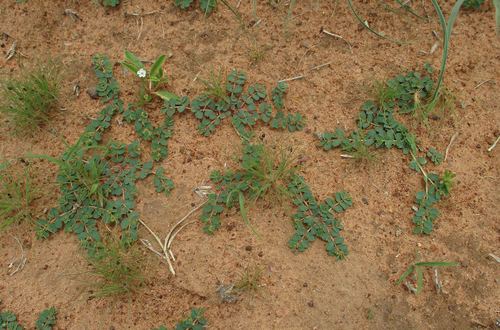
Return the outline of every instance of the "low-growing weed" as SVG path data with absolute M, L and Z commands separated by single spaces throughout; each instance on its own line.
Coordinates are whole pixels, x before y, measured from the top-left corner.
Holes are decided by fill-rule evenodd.
M 400 75 L 387 81 L 387 87 L 380 83 L 373 94 L 381 97 L 376 98 L 377 104 L 373 101 L 365 102 L 357 119 L 357 129 L 352 131 L 349 137 L 344 137 L 345 133 L 341 129 L 337 129 L 334 133 L 324 132 L 318 145 L 329 151 L 333 147 L 340 147 L 344 150 L 351 150 L 356 146 L 363 144 L 367 147 L 382 148 L 398 147 L 405 154 L 410 156 L 409 168 L 422 172 L 426 189 L 417 193 L 415 201 L 420 207 L 413 207 L 416 213 L 413 222 L 418 226 L 414 229 L 414 233 L 421 233 L 430 234 L 434 227 L 433 224 L 440 212 L 436 209 L 430 207 L 439 201 L 441 197 L 447 197 L 450 192 L 450 188 L 454 185 L 453 179 L 455 175 L 446 170 L 441 178 L 438 174 L 428 174 L 422 166 L 427 163 L 427 159 L 418 156 L 417 140 L 415 135 L 411 134 L 404 125 L 400 124 L 394 117 L 394 112 L 397 111 L 401 114 L 412 113 L 419 107 L 418 103 L 421 98 L 426 98 L 433 89 L 433 80 L 428 76 L 423 77 L 417 72 L 408 72 L 406 76 Z M 443 162 L 443 155 L 431 147 L 426 155 L 436 166 Z M 431 73 L 430 65 L 426 64 L 425 69 Z M 393 90 L 389 92 L 383 90 L 387 88 Z
M 249 141 L 251 133 L 245 127 L 253 127 L 259 119 L 275 128 L 287 129 L 292 132 L 296 130 L 302 130 L 305 124 L 305 120 L 300 113 L 285 115 L 283 111 L 283 96 L 288 86 L 283 82 L 278 83 L 276 87 L 271 93 L 271 98 L 278 112 L 274 116 L 272 112 L 273 107 L 265 100 L 268 94 L 265 87 L 258 84 L 249 87 L 246 93 L 243 88 L 248 76 L 240 70 L 234 70 L 224 79 L 221 70 L 218 75 L 211 70 L 209 75 L 210 79 L 203 82 L 207 90 L 191 102 L 188 97 L 183 97 L 182 100 L 172 99 L 164 102 L 163 112 L 172 117 L 176 112 L 182 113 L 188 108 L 198 120 L 202 120 L 198 124 L 198 132 L 208 137 L 224 119 L 230 117 L 233 125 L 245 144 Z
M 16 322 L 17 318 L 13 312 L 9 310 L 5 312 L 0 313 L 0 330 L 22 330 L 23 328 Z
M 368 166 L 370 173 L 371 177 L 372 167 L 375 163 L 380 163 L 380 155 L 381 151 L 372 145 L 366 145 L 365 140 L 366 142 L 367 137 L 362 130 L 352 131 L 351 136 L 343 139 L 342 148 L 343 150 L 352 161 L 347 170 L 346 173 L 347 176 L 352 165 L 358 165 L 354 172 L 358 171 L 362 168 Z M 337 131 L 333 134 L 340 134 L 341 131 Z M 327 133 L 327 137 L 330 138 L 330 137 Z
M 37 329 L 42 330 L 52 330 L 52 326 L 56 324 L 55 316 L 59 313 L 53 306 L 48 310 L 44 310 L 39 316 L 39 318 L 36 323 Z M 0 330 L 21 330 L 24 328 L 16 322 L 17 318 L 12 311 L 8 310 L 9 311 L 0 313 Z M 2 301 L 0 298 L 0 304 Z
M 120 0 L 103 0 L 103 4 L 105 5 L 114 7 L 120 4 Z
M 155 172 L 151 171 L 154 165 L 152 161 L 144 163 L 140 160 L 141 152 L 140 141 L 133 141 L 128 145 L 115 141 L 109 141 L 106 146 L 98 146 L 102 138 L 101 133 L 111 125 L 111 118 L 116 112 L 122 113 L 128 122 L 135 120 L 135 127 L 141 137 L 146 140 L 152 140 L 153 158 L 167 157 L 166 139 L 171 136 L 173 119 L 167 117 L 163 127 L 152 128 L 152 123 L 148 121 L 148 115 L 141 109 L 135 110 L 133 105 L 129 105 L 129 109 L 124 111 L 123 102 L 118 96 L 119 87 L 113 77 L 111 66 L 106 56 L 94 56 L 94 68 L 99 78 L 99 94 L 108 105 L 99 112 L 99 117 L 90 124 L 75 145 L 71 146 L 58 158 L 41 155 L 27 155 L 26 157 L 46 159 L 59 166 L 58 181 L 61 194 L 58 207 L 53 207 L 48 213 L 47 219 L 38 219 L 37 238 L 44 238 L 64 227 L 65 232 L 74 232 L 91 258 L 99 258 L 103 250 L 99 228 L 108 227 L 121 228 L 121 239 L 123 244 L 129 246 L 138 239 L 139 212 L 135 210 L 134 200 L 138 193 L 135 183 L 139 178 L 143 179 L 154 173 L 153 182 L 158 192 L 164 192 L 166 196 L 174 186 L 172 180 L 167 179 L 163 167 L 158 167 Z
M 406 272 L 401 276 L 397 284 L 398 287 L 402 282 L 414 269 L 417 270 L 418 276 L 418 284 L 416 289 L 409 285 L 406 286 L 416 294 L 414 295 L 418 295 L 421 290 L 423 281 L 423 276 L 422 271 L 420 267 L 426 267 L 424 266 L 433 267 L 439 267 L 446 266 L 457 267 L 458 265 L 453 263 L 441 262 L 417 262 L 419 258 L 419 254 L 417 251 L 417 256 L 414 264 L 410 266 Z
M 206 326 L 207 320 L 202 317 L 204 312 L 204 308 L 198 309 L 196 308 L 191 311 L 189 316 L 182 316 L 183 320 L 178 324 L 174 330 L 186 330 L 184 329 L 201 330 L 208 326 Z M 160 326 L 159 328 L 155 328 L 154 330 L 169 330 L 164 326 Z
M 256 38 L 253 38 L 253 40 L 249 48 L 243 54 L 245 55 L 254 63 L 260 62 L 264 57 L 269 55 L 270 54 L 266 52 L 266 48 L 259 44 Z
M 468 9 L 472 6 L 475 9 L 479 9 L 482 4 L 484 4 L 484 0 L 464 0 L 464 1 L 462 5 L 467 9 Z
M 153 64 L 149 72 L 146 70 L 141 60 L 140 60 L 129 51 L 125 51 L 125 57 L 126 61 L 120 63 L 128 69 L 140 79 L 141 85 L 138 93 L 140 98 L 139 105 L 144 104 L 151 101 L 154 94 L 169 102 L 170 98 L 178 98 L 177 96 L 167 91 L 156 91 L 160 86 L 168 82 L 168 77 L 164 75 L 162 67 L 167 55 L 161 55 Z
M 232 159 L 238 162 L 240 172 L 233 173 L 232 171 L 227 172 L 224 176 L 218 171 L 214 171 L 210 176 L 214 182 L 224 184 L 226 192 L 222 192 L 220 196 L 225 200 L 226 207 L 232 207 L 236 201 L 239 204 L 240 210 L 245 221 L 256 235 L 260 237 L 254 230 L 246 216 L 246 209 L 260 199 L 264 209 L 271 207 L 276 211 L 278 205 L 283 205 L 286 210 L 286 205 L 294 196 L 289 190 L 288 185 L 291 180 L 291 174 L 303 167 L 295 161 L 304 156 L 303 152 L 299 151 L 300 145 L 292 145 L 288 143 L 289 136 L 281 139 L 276 143 L 265 144 L 258 139 L 258 143 L 254 144 L 247 144 L 242 147 L 242 154 L 241 159 L 233 155 Z M 205 217 L 209 214 L 208 209 L 211 208 L 210 212 L 214 212 L 210 198 L 209 203 L 204 207 Z M 271 204 L 264 208 L 264 201 L 266 201 Z M 248 202 L 246 199 L 245 194 L 248 193 Z M 264 199 L 268 194 L 270 199 Z M 236 183 L 229 183 L 232 181 Z
M 39 319 L 37 320 L 36 325 L 39 330 L 52 330 L 52 325 L 53 327 L 56 323 L 56 316 L 59 312 L 53 307 L 52 306 L 49 310 L 45 310 L 39 315 Z
M 19 163 L 15 165 L 5 161 L 0 166 L 0 232 L 4 231 L 12 224 L 18 224 L 22 221 L 32 224 L 36 224 L 36 218 L 42 213 L 36 211 L 33 206 L 33 202 L 43 196 L 45 188 L 36 183 L 36 167 L 30 162 Z
M 65 73 L 65 69 L 60 58 L 50 58 L 46 61 L 42 61 L 38 59 L 28 68 L 20 63 L 20 71 L 11 75 L 0 82 L 0 115 L 3 125 L 12 129 L 13 133 L 17 134 L 21 133 L 29 135 L 37 128 L 45 124 L 49 124 L 54 114 L 52 110 L 57 109 L 62 103 L 61 99 L 62 93 L 62 84 Z
M 295 165 L 301 154 L 294 151 L 294 147 L 284 144 L 275 152 L 271 146 L 266 146 L 268 153 L 271 149 L 274 156 L 265 155 L 260 142 L 256 145 L 250 142 L 243 149 L 243 156 L 238 161 L 241 165 L 241 171 L 235 172 L 231 170 L 225 172 L 213 171 L 210 176 L 216 187 L 217 193 L 211 193 L 207 203 L 204 207 L 201 219 L 205 226 L 204 231 L 212 235 L 220 226 L 220 219 L 218 215 L 224 211 L 224 207 L 229 208 L 238 205 L 244 220 L 255 234 L 260 237 L 252 227 L 246 215 L 247 200 L 254 201 L 258 198 L 263 198 L 268 191 L 273 191 L 274 202 L 285 204 L 290 200 L 297 208 L 297 213 L 291 216 L 292 222 L 296 232 L 289 241 L 289 245 L 292 250 L 304 251 L 317 237 L 327 242 L 326 249 L 330 255 L 334 255 L 343 260 L 348 253 L 344 238 L 339 236 L 342 229 L 341 220 L 335 217 L 333 212 L 341 213 L 353 204 L 349 194 L 342 191 L 335 194 L 335 200 L 327 198 L 324 203 L 318 203 L 313 196 L 312 192 L 302 176 L 295 173 L 302 165 Z
M 243 171 L 245 177 L 251 177 L 255 181 L 252 185 L 252 195 L 249 202 L 253 204 L 260 198 L 263 206 L 266 195 L 270 195 L 270 202 L 275 212 L 278 205 L 282 205 L 286 207 L 287 200 L 293 197 L 287 186 L 290 180 L 290 174 L 298 171 L 304 167 L 298 160 L 305 160 L 304 148 L 299 144 L 291 144 L 288 142 L 290 135 L 268 143 L 263 143 L 259 138 L 257 144 L 250 144 L 243 147 L 243 155 L 239 164 Z M 239 160 L 235 156 L 232 160 Z
M 227 96 L 228 92 L 226 88 L 227 74 L 225 71 L 223 74 L 223 67 L 221 66 L 218 73 L 214 70 L 213 63 L 211 63 L 209 68 L 204 62 L 200 62 L 203 68 L 206 78 L 201 77 L 197 75 L 197 79 L 203 86 L 202 91 L 211 99 L 216 102 L 223 101 L 230 103 Z
M 265 299 L 268 297 L 263 287 L 262 279 L 266 274 L 267 262 L 262 262 L 264 263 L 260 265 L 254 264 L 253 266 L 249 260 L 248 265 L 238 272 L 237 277 L 238 277 L 234 287 L 233 291 L 240 291 L 245 293 L 250 298 L 253 308 L 255 296 L 260 296 Z

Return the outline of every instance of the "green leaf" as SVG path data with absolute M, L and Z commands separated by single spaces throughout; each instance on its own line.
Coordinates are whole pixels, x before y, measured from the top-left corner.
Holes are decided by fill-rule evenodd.
M 426 159 L 424 158 L 419 158 L 417 159 L 418 163 L 420 163 L 422 165 L 426 164 Z
M 180 101 L 180 98 L 176 95 L 172 93 L 165 91 L 156 91 L 158 92 L 154 92 L 154 94 L 158 95 L 158 96 L 167 101 L 168 101 L 172 98 Z
M 422 272 L 420 268 L 416 263 L 414 266 L 417 269 L 418 273 L 418 283 L 417 292 L 415 293 L 416 297 L 419 293 L 422 287 L 423 280 L 423 276 Z
M 410 266 L 407 270 L 400 278 L 397 284 L 398 287 L 406 277 L 410 274 L 413 269 L 413 265 L 411 266 Z
M 493 2 L 495 9 L 495 13 L 496 29 L 497 39 L 500 35 L 500 0 L 493 0 Z
M 125 62 L 121 62 L 122 65 L 135 74 L 139 71 L 139 70 L 140 69 L 135 66 L 131 64 Z
M 129 61 L 133 63 L 138 69 L 140 69 L 144 68 L 144 66 L 140 60 L 134 55 L 129 51 L 125 51 L 125 58 Z M 135 74 L 137 72 L 136 70 Z
M 251 225 L 247 218 L 245 210 L 245 198 L 242 192 L 239 192 L 239 199 L 240 209 L 243 217 L 245 221 L 256 236 L 262 239 L 256 232 Z
M 165 60 L 166 56 L 167 55 L 161 55 L 156 61 L 153 65 L 150 72 L 150 76 L 156 76 L 156 74 L 163 64 Z

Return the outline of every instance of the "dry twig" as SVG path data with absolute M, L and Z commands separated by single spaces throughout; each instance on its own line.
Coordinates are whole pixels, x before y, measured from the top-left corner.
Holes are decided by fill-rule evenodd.
M 445 152 L 445 156 L 444 161 L 448 160 L 447 159 L 448 154 L 449 150 L 450 147 L 452 143 L 458 135 L 459 133 L 459 131 L 457 131 L 452 137 L 450 140 L 450 141 L 447 147 Z
M 342 36 L 331 33 L 322 29 L 321 32 L 334 37 L 339 38 L 343 40 L 348 44 L 351 54 L 353 54 L 353 52 L 351 46 L 347 40 L 342 37 Z
M 171 261 L 170 258 L 175 262 L 175 258 L 171 250 L 171 246 L 173 241 L 179 232 L 185 227 L 194 221 L 182 224 L 191 214 L 201 208 L 208 200 L 208 197 L 205 200 L 192 210 L 177 223 L 174 225 L 166 237 L 163 244 L 161 240 L 142 220 L 139 220 L 141 224 L 145 226 L 148 231 L 152 234 L 161 248 L 161 252 L 155 250 L 150 242 L 146 239 L 140 239 L 141 242 L 148 248 L 157 255 L 162 258 L 163 261 L 167 260 L 166 261 L 172 274 L 174 275 L 176 274 Z M 205 186 L 194 188 L 194 191 L 200 198 L 204 197 L 208 194 L 208 190 L 212 187 Z
M 21 261 L 17 262 L 17 268 L 12 272 L 8 275 L 10 276 L 14 275 L 14 274 L 23 269 L 25 264 L 27 260 L 25 257 L 24 250 L 21 243 L 18 238 L 15 237 L 10 234 L 8 234 L 12 237 L 18 242 L 21 248 L 22 255 L 20 260 Z M 9 265 L 8 268 L 11 269 L 14 265 L 16 263 L 17 257 L 15 257 Z
M 76 12 L 69 9 L 65 9 L 67 10 L 64 10 L 62 14 L 65 15 L 71 15 L 71 16 L 73 20 L 74 21 L 75 21 L 75 17 L 81 20 L 83 20 L 81 16 L 79 16 Z

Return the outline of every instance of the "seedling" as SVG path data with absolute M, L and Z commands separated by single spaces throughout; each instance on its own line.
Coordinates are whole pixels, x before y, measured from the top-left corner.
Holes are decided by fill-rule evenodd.
M 0 330 L 20 330 L 24 329 L 20 326 L 19 326 L 17 322 L 15 322 L 17 318 L 16 317 L 13 312 L 12 313 L 9 309 L 7 312 L 4 312 L 0 314 Z
M 421 262 L 417 263 L 419 256 L 419 252 L 417 252 L 415 263 L 409 267 L 407 271 L 401 276 L 397 284 L 398 287 L 402 282 L 414 269 L 417 270 L 418 276 L 418 285 L 416 289 L 411 286 L 412 285 L 407 285 L 410 290 L 414 292 L 416 296 L 420 293 L 422 286 L 423 280 L 423 276 L 422 271 L 420 267 L 426 267 L 424 266 L 432 267 L 449 266 L 453 267 L 457 267 L 458 265 L 453 263 L 441 262 Z
M 53 307 L 52 306 L 49 310 L 45 310 L 39 315 L 39 319 L 36 323 L 37 328 L 40 330 L 52 330 L 52 326 L 56 324 L 56 320 L 55 317 L 59 312 Z
M 141 80 L 141 86 L 139 92 L 140 98 L 147 103 L 151 101 L 153 97 L 152 94 L 156 94 L 168 102 L 172 98 L 179 99 L 176 95 L 166 91 L 157 91 L 160 85 L 168 82 L 168 77 L 164 75 L 163 70 L 161 67 L 166 59 L 166 55 L 161 55 L 153 64 L 149 72 L 146 70 L 141 60 L 140 60 L 129 51 L 125 51 L 125 61 L 121 63 L 121 64 L 135 74 Z
M 51 111 L 59 108 L 62 103 L 60 99 L 62 94 L 62 84 L 65 74 L 65 70 L 60 58 L 50 58 L 44 62 L 37 60 L 29 69 L 20 63 L 20 72 L 11 75 L 0 82 L 0 115 L 3 120 L 3 125 L 11 128 L 14 134 L 29 134 L 44 124 L 50 124 L 51 118 L 55 115 Z
M 262 47 L 258 42 L 256 38 L 253 38 L 253 41 L 251 45 L 248 50 L 243 53 L 244 54 L 253 62 L 256 63 L 261 61 L 264 57 L 269 55 L 270 54 L 265 51 L 265 47 Z
M 234 292 L 241 291 L 246 293 L 246 295 L 250 297 L 252 305 L 253 306 L 255 297 L 260 296 L 265 299 L 268 297 L 263 288 L 264 284 L 261 283 L 262 279 L 266 274 L 267 263 L 263 261 L 263 264 L 259 265 L 255 264 L 252 266 L 250 260 L 248 265 L 238 272 L 238 279 L 234 285 Z

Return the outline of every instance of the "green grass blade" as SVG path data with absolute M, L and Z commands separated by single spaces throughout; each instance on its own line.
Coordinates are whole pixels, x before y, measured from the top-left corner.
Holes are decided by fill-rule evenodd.
M 408 6 L 404 5 L 400 0 L 395 0 L 401 7 L 417 17 L 424 19 L 428 21 L 436 21 L 431 19 L 430 19 L 419 15 L 415 13 L 411 10 L 410 10 Z
M 40 158 L 48 160 L 51 162 L 60 166 L 65 166 L 66 164 L 65 162 L 60 160 L 61 159 L 56 159 L 56 158 L 41 154 L 27 154 L 29 155 L 24 155 L 23 158 Z
M 378 2 L 379 5 L 383 7 L 387 10 L 392 12 L 406 20 L 406 21 L 414 27 L 416 26 L 408 19 L 405 16 L 389 7 L 380 2 Z
M 269 0 L 269 5 L 273 8 L 278 8 L 279 11 L 286 17 L 287 14 L 283 11 L 279 5 L 273 0 Z M 280 16 L 273 11 L 277 18 L 283 21 L 285 21 L 285 18 L 280 17 Z
M 413 44 L 416 42 L 407 42 L 395 40 L 384 36 L 378 33 L 372 29 L 362 20 L 353 7 L 351 0 L 347 0 L 349 6 L 356 17 L 361 23 L 362 25 L 370 31 L 378 36 L 390 41 L 391 41 L 404 44 Z
M 284 44 L 285 40 L 286 32 L 288 23 L 290 19 L 290 15 L 292 11 L 294 3 L 295 0 L 292 0 L 290 6 L 287 16 L 285 24 L 284 32 L 283 36 L 282 45 Z
M 423 275 L 421 270 L 420 267 L 415 264 L 414 267 L 417 269 L 418 273 L 418 283 L 417 292 L 415 293 L 416 297 L 419 293 L 422 287 L 423 279 Z
M 245 208 L 245 198 L 242 192 L 239 192 L 239 199 L 240 209 L 244 220 L 248 225 L 254 234 L 261 239 L 262 239 L 253 228 L 247 218 Z
M 240 23 L 244 31 L 248 38 L 248 34 L 244 25 L 241 20 L 239 16 L 228 4 L 225 0 L 220 0 L 223 4 L 231 10 L 231 11 L 236 17 Z
M 496 30 L 497 38 L 499 37 L 500 23 L 500 0 L 493 0 L 493 3 L 495 8 L 495 12 Z
M 433 267 L 446 266 L 457 267 L 458 265 L 454 263 L 440 262 L 419 262 L 421 263 L 416 263 L 415 266 L 429 266 Z
M 453 8 L 447 25 L 439 5 L 436 0 L 431 0 L 438 14 L 440 22 L 442 26 L 443 32 L 443 51 L 440 75 L 433 98 L 435 100 L 439 92 L 443 77 L 446 65 L 449 42 L 451 37 L 451 32 L 454 21 L 462 4 L 464 0 L 458 0 L 458 1 Z
M 407 270 L 400 278 L 397 284 L 397 287 L 401 284 L 404 279 L 410 274 L 413 269 L 413 265 L 411 266 L 407 269 Z
M 256 24 L 258 22 L 257 11 L 256 4 L 256 0 L 252 1 L 254 2 L 254 6 L 255 20 Z

